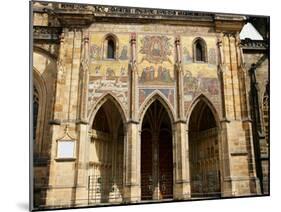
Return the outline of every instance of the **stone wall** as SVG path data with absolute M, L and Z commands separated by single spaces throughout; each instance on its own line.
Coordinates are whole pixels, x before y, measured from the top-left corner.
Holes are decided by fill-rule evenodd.
M 268 171 L 269 161 L 269 123 L 269 67 L 269 62 L 268 53 L 265 48 L 261 49 L 254 46 L 259 41 L 253 41 L 249 40 L 246 42 L 252 44 L 252 49 L 244 49 L 244 54 L 245 68 L 247 72 L 247 76 L 246 80 L 248 87 L 248 97 L 250 101 L 251 107 L 251 115 L 254 123 L 253 128 L 253 133 L 255 152 L 256 157 L 255 158 L 257 164 L 256 168 L 257 170 L 257 174 L 262 184 L 262 192 L 268 195 L 269 189 L 269 175 Z M 264 44 L 260 40 L 259 44 L 260 43 Z

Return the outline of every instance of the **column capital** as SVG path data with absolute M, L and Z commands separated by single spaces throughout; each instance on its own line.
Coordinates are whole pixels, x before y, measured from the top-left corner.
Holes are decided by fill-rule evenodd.
M 60 41 L 60 43 L 64 43 L 65 34 L 66 33 L 62 32 L 59 37 Z
M 183 124 L 187 124 L 186 121 L 187 120 L 181 119 L 177 119 L 179 120 L 175 120 L 173 124 L 178 124 L 179 123 Z
M 177 35 L 175 38 L 175 45 L 180 45 L 180 37 Z
M 139 124 L 139 121 L 134 119 L 129 119 L 127 122 L 127 124 Z
M 134 32 L 132 33 L 131 34 L 131 41 L 130 39 L 131 44 L 136 44 L 136 33 Z
M 226 118 L 221 119 L 220 122 L 223 123 L 230 123 L 232 121 L 230 120 L 229 119 L 225 117 Z

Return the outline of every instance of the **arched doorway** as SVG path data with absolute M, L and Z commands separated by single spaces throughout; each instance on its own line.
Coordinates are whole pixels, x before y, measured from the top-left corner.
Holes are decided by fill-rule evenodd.
M 218 127 L 213 113 L 209 106 L 205 101 L 201 100 L 196 105 L 191 114 L 188 127 L 189 129 L 189 160 L 190 166 L 191 188 L 191 196 L 196 197 L 220 196 L 221 187 L 220 180 L 220 175 L 219 150 L 218 131 Z
M 159 100 L 155 100 L 150 106 L 147 110 L 144 116 L 142 124 L 141 141 L 141 200 L 149 200 L 168 199 L 173 198 L 173 165 L 172 142 L 172 127 L 170 118 L 166 110 Z
M 121 202 L 123 198 L 123 166 L 124 144 L 124 126 L 122 117 L 118 109 L 113 100 L 109 99 L 98 109 L 93 122 L 91 133 L 90 153 L 89 184 L 89 204 L 101 202 Z

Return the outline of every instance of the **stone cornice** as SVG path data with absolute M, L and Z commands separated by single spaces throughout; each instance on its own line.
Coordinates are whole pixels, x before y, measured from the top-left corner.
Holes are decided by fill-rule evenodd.
M 240 32 L 242 28 L 246 22 L 247 19 L 246 16 L 240 15 L 219 14 L 216 14 L 214 18 L 215 26 L 215 28 L 217 32 L 226 32 L 231 33 Z
M 268 48 L 268 43 L 265 41 L 261 40 L 257 40 L 245 39 L 246 40 L 241 40 L 242 49 L 245 50 L 267 50 Z
M 59 43 L 59 37 L 62 31 L 61 27 L 57 27 L 43 26 L 33 26 L 33 37 L 35 41 L 45 41 L 50 42 Z
M 74 26 L 86 26 L 92 23 L 100 22 L 137 23 L 158 23 L 178 25 L 190 25 L 216 27 L 216 31 L 239 31 L 242 27 L 246 18 L 246 17 L 239 15 L 234 15 L 218 14 L 207 12 L 188 11 L 180 10 L 166 9 L 144 8 L 116 6 L 100 5 L 94 5 L 67 3 L 50 3 L 42 5 L 40 2 L 35 2 L 33 12 L 44 12 L 55 15 L 63 27 Z

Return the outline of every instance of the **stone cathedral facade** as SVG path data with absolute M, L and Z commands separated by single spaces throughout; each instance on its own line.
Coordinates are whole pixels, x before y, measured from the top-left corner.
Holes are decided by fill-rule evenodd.
M 33 203 L 35 208 L 75 207 L 80 206 L 171 200 L 185 200 L 196 198 L 236 197 L 268 194 L 269 97 L 268 70 L 268 47 L 266 41 L 240 40 L 239 34 L 247 20 L 246 16 L 171 10 L 57 3 L 31 2 L 33 42 L 32 56 L 33 116 Z

